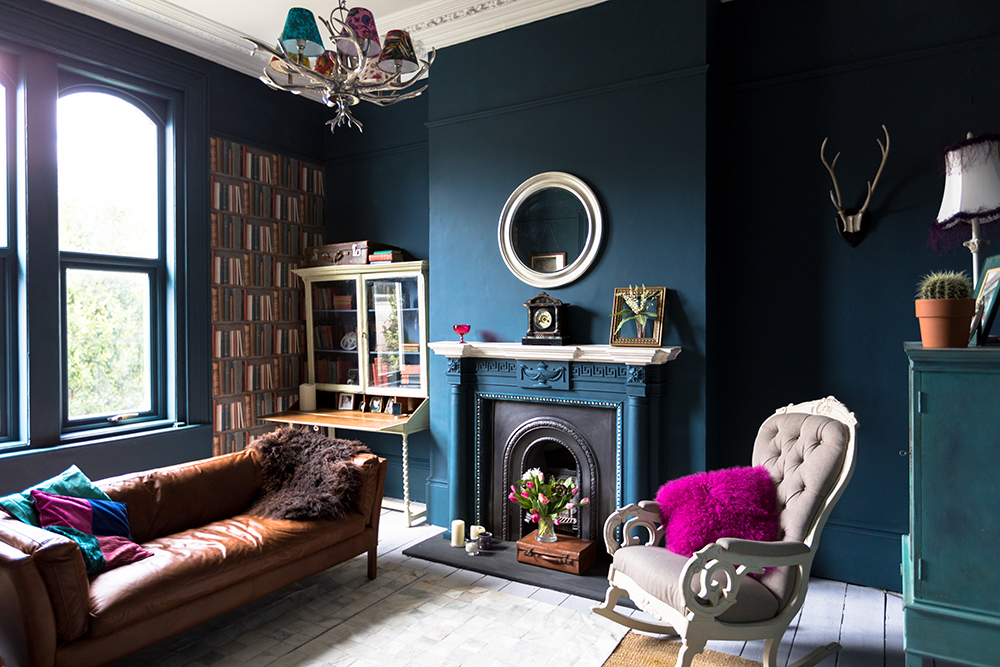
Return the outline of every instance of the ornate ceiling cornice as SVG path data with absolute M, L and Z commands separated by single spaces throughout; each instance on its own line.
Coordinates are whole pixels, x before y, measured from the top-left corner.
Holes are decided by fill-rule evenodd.
M 250 46 L 236 30 L 164 0 L 46 0 L 54 4 L 87 15 L 204 58 L 256 78 L 261 72 L 263 57 L 250 55 Z M 439 49 L 574 10 L 598 4 L 605 0 L 485 0 L 478 2 L 467 0 L 431 0 L 405 10 L 385 15 L 384 24 L 409 26 L 412 38 L 426 49 L 433 48 Z

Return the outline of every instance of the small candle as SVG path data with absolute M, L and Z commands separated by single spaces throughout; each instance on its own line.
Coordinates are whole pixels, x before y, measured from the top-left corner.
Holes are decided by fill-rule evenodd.
M 465 525 L 464 520 L 456 519 L 451 522 L 451 546 L 456 547 L 463 547 L 465 544 Z
M 299 391 L 299 410 L 305 412 L 310 412 L 316 409 L 316 384 L 300 384 Z
M 469 535 L 470 539 L 477 539 L 482 532 L 484 532 L 484 527 L 477 525 L 472 525 L 469 530 Z

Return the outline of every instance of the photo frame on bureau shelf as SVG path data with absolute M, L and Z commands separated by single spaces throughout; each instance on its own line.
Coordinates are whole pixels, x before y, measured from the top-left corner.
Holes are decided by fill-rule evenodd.
M 643 285 L 623 288 L 615 288 L 611 323 L 610 346 L 622 346 L 660 347 L 662 342 L 666 297 L 666 287 L 647 287 Z
M 347 392 L 342 392 L 337 394 L 337 406 L 338 410 L 354 410 L 355 394 Z
M 369 402 L 369 411 L 373 413 L 380 412 L 382 411 L 383 399 L 379 396 L 372 396 Z
M 986 259 L 981 270 L 975 294 L 977 303 L 976 316 L 971 326 L 970 345 L 985 345 L 991 343 L 989 333 L 997 313 L 1000 296 L 1000 255 L 995 255 Z

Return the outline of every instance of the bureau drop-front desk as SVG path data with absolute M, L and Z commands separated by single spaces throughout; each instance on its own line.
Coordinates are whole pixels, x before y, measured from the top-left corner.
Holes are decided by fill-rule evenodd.
M 907 667 L 920 666 L 923 656 L 988 667 L 1000 665 L 1000 497 L 1000 346 L 962 349 L 926 349 L 915 343 L 906 343 L 905 351 L 909 358 L 910 403 L 910 471 L 909 534 L 902 537 L 902 579 L 904 602 L 904 645 Z

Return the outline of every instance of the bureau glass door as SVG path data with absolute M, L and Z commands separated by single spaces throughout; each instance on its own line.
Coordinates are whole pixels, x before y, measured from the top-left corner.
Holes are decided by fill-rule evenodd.
M 358 284 L 356 278 L 312 282 L 310 291 L 312 324 L 311 331 L 312 340 L 309 377 L 311 382 L 321 385 L 321 389 L 332 388 L 358 390 L 361 382 L 359 363 L 359 353 Z
M 417 276 L 373 278 L 365 280 L 367 336 L 367 387 L 372 393 L 425 395 L 424 379 L 425 367 L 422 351 L 424 346 L 423 333 L 425 324 L 420 306 L 423 286 Z

